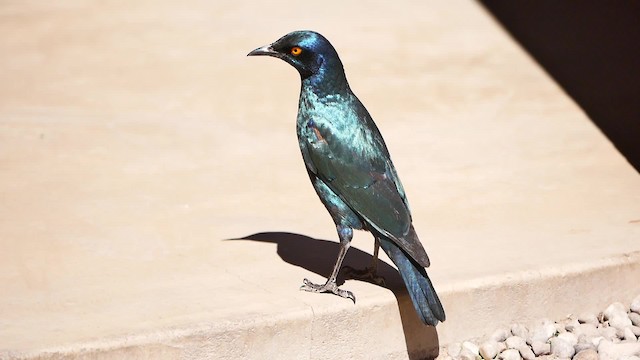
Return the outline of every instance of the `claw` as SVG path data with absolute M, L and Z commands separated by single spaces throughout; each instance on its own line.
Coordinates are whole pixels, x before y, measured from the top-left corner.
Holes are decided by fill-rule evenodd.
M 311 292 L 322 293 L 332 293 L 341 297 L 351 299 L 355 305 L 356 300 L 354 295 L 351 291 L 339 289 L 335 282 L 328 282 L 323 285 L 315 284 L 311 282 L 306 278 L 303 280 L 303 284 L 300 288 L 300 290 Z

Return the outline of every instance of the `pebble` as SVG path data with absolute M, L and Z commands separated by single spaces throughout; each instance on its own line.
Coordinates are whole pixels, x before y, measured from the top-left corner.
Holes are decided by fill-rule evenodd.
M 505 342 L 506 345 L 508 349 L 516 349 L 516 350 L 523 346 L 527 346 L 527 345 L 524 339 L 518 336 L 512 336 L 508 338 L 507 338 Z
M 630 310 L 633 312 L 640 314 L 640 295 L 637 296 L 637 297 L 633 299 L 630 306 Z M 639 324 L 638 326 L 640 326 Z
M 506 339 L 505 344 L 508 349 L 514 349 L 518 351 L 523 359 L 527 360 L 531 360 L 535 358 L 535 355 L 531 348 L 529 347 L 524 339 L 518 336 L 512 336 Z
M 490 338 L 493 340 L 495 340 L 497 342 L 501 342 L 505 341 L 510 335 L 508 330 L 504 329 L 500 329 L 498 330 L 497 330 L 492 334 Z
M 475 343 L 468 341 L 466 341 L 462 343 L 462 348 L 463 352 L 465 349 L 467 350 L 474 355 L 477 356 L 479 355 L 479 349 L 478 345 L 474 344 Z
M 565 341 L 570 345 L 573 347 L 578 343 L 578 339 L 576 335 L 570 332 L 565 332 L 558 335 L 557 338 L 561 339 Z
M 572 319 L 565 324 L 565 330 L 570 332 L 574 332 L 579 328 L 581 324 L 580 323 L 577 319 Z
M 561 359 L 584 360 L 640 360 L 640 295 L 632 301 L 629 308 L 618 302 L 611 304 L 600 314 L 582 314 L 576 317 L 571 316 L 556 322 L 546 319 L 529 328 L 516 322 L 509 327 L 497 330 L 482 341 L 467 341 L 449 344 L 442 352 L 442 360 L 462 359 L 467 360 L 486 359 L 523 360 L 551 360 Z
M 627 341 L 633 341 L 633 342 L 637 341 L 637 337 L 636 336 L 631 329 L 631 327 L 628 327 L 624 329 L 624 340 Z
M 625 356 L 629 356 L 640 355 L 640 342 L 630 343 L 632 342 L 618 343 L 617 344 L 607 340 L 602 340 L 598 346 L 597 350 L 599 354 L 602 359 L 619 359 Z
M 586 349 L 577 353 L 573 358 L 573 360 L 597 360 L 599 359 L 598 354 L 598 352 L 594 349 Z
M 462 350 L 462 347 L 460 343 L 452 343 L 448 345 L 447 350 L 448 353 L 451 357 L 456 358 L 459 356 Z
M 603 313 L 606 320 L 608 320 L 609 325 L 615 328 L 620 329 L 625 329 L 623 328 L 633 325 L 627 313 L 627 310 L 623 304 L 619 302 L 617 302 L 610 305 Z
M 534 327 L 530 333 L 528 344 L 534 341 L 546 342 L 554 335 L 556 330 L 553 322 L 545 318 L 541 323 Z
M 473 353 L 468 349 L 463 347 L 460 353 L 456 359 L 465 360 L 476 360 L 478 356 L 478 355 Z
M 536 356 L 546 355 L 551 353 L 550 344 L 537 341 L 533 341 L 535 342 L 532 342 L 531 347 L 533 351 Z
M 565 325 L 561 323 L 556 323 L 554 324 L 555 330 L 555 334 L 563 333 L 566 332 Z
M 551 348 L 551 354 L 561 358 L 571 358 L 575 354 L 575 350 L 573 346 L 566 341 L 557 337 L 553 337 L 550 342 Z
M 522 358 L 526 360 L 534 360 L 536 357 L 535 353 L 532 350 L 529 346 L 525 344 L 525 345 L 516 350 L 520 351 L 519 352 Z
M 591 349 L 596 350 L 596 345 L 590 342 L 580 342 L 574 346 L 576 353 L 578 353 L 584 350 Z
M 496 357 L 496 356 L 499 352 L 498 342 L 492 339 L 482 343 L 479 348 L 479 354 L 485 359 L 492 359 Z
M 598 336 L 591 339 L 591 343 L 596 347 L 598 346 L 600 342 L 604 340 L 604 337 L 600 336 Z
M 600 335 L 604 337 L 604 338 L 608 340 L 612 340 L 618 338 L 617 329 L 612 327 L 604 327 L 600 328 Z
M 520 360 L 522 359 L 518 350 L 512 349 L 507 349 L 500 353 L 500 357 L 498 358 L 505 360 Z
M 603 314 L 605 320 L 608 320 L 616 316 L 627 313 L 627 310 L 624 305 L 620 302 L 615 302 L 611 304 L 604 310 Z
M 587 323 L 580 324 L 580 325 L 576 332 L 577 332 L 578 335 L 584 335 L 588 337 L 594 337 L 599 335 L 599 331 L 595 324 Z
M 610 325 L 611 326 L 617 329 L 621 329 L 622 330 L 627 327 L 632 326 L 632 323 L 626 313 L 623 318 L 622 316 L 613 318 L 608 321 Z
M 520 324 L 513 324 L 511 328 L 511 332 L 513 336 L 515 336 L 519 337 L 523 339 L 527 339 L 529 335 L 529 331 L 528 330 L 524 325 Z
M 578 316 L 578 321 L 583 324 L 585 323 L 590 324 L 598 324 L 599 322 L 596 315 L 594 314 L 582 314 Z

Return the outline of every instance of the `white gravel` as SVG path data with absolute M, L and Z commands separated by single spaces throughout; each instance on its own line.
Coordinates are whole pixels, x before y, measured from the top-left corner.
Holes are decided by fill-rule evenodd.
M 510 360 L 557 359 L 590 360 L 640 360 L 640 294 L 632 301 L 630 307 L 618 302 L 609 305 L 601 314 L 582 314 L 554 322 L 548 319 L 544 319 L 530 327 L 519 324 L 513 324 L 507 329 L 497 329 L 491 335 L 484 338 L 455 343 L 441 349 L 439 359 L 443 360 L 458 359 L 506 359 Z

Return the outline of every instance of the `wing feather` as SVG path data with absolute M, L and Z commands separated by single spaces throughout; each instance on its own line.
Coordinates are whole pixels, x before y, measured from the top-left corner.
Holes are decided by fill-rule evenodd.
M 330 122 L 314 122 L 308 132 L 309 136 L 301 140 L 301 146 L 307 167 L 331 188 L 346 203 L 376 231 L 392 240 L 419 263 L 426 267 L 430 264 L 425 251 L 418 239 L 412 226 L 412 220 L 407 200 L 383 140 L 377 128 L 366 114 L 364 126 L 360 126 L 350 133 L 333 128 Z

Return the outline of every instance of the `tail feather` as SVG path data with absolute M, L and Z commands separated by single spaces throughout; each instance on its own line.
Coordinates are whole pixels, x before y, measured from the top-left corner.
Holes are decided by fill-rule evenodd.
M 415 309 L 424 324 L 435 326 L 440 321 L 445 321 L 445 313 L 442 305 L 428 276 L 425 269 L 413 260 L 392 241 L 381 236 L 378 239 L 382 248 L 398 268 L 400 274 L 405 284 Z

